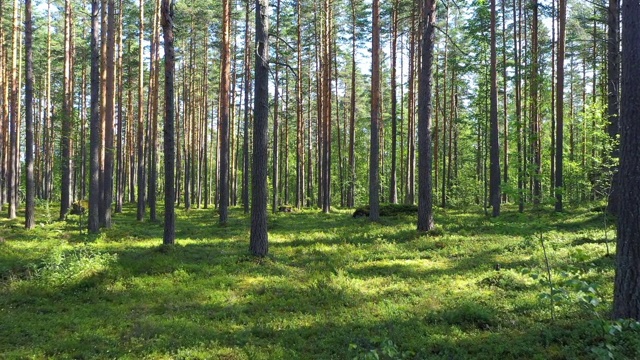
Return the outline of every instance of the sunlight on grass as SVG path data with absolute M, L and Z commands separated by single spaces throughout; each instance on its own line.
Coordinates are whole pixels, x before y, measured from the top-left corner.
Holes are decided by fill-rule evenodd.
M 1 220 L 0 269 L 0 358 L 246 359 L 330 359 L 357 358 L 365 353 L 383 354 L 385 348 L 393 349 L 404 358 L 590 358 L 594 349 L 604 346 L 603 338 L 591 325 L 597 316 L 606 317 L 612 292 L 613 257 L 605 255 L 607 244 L 613 252 L 614 232 L 609 222 L 605 231 L 601 215 L 582 208 L 559 217 L 546 211 L 522 215 L 510 208 L 498 219 L 487 218 L 481 213 L 456 210 L 436 210 L 437 233 L 417 234 L 413 215 L 386 216 L 379 224 L 351 217 L 351 210 L 334 209 L 330 215 L 313 210 L 269 215 L 270 256 L 259 260 L 248 255 L 249 219 L 239 208 L 232 208 L 228 226 L 218 226 L 214 209 L 178 211 L 177 246 L 162 249 L 162 224 L 135 221 L 134 207 L 127 207 L 123 215 L 116 215 L 113 228 L 96 237 L 81 232 L 74 220 L 45 224 L 28 233 L 15 221 Z M 550 306 L 543 294 L 549 291 L 540 238 L 548 248 L 553 286 L 564 292 L 554 305 L 557 320 L 550 322 Z M 582 301 L 589 286 L 595 287 L 602 302 L 590 307 Z M 571 284 L 588 284 L 581 291 Z

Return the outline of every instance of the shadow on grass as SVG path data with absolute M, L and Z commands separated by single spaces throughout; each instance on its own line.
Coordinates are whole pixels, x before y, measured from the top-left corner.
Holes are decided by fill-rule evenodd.
M 474 273 L 490 271 L 499 260 L 503 269 L 518 269 L 530 264 L 521 258 L 501 258 L 505 249 L 482 241 L 472 251 L 444 238 L 424 238 L 399 224 L 408 220 L 387 220 L 377 224 L 343 215 L 304 212 L 270 215 L 270 233 L 276 239 L 270 244 L 275 254 L 258 262 L 248 255 L 248 217 L 233 208 L 228 226 L 219 226 L 213 210 L 178 211 L 178 246 L 161 248 L 162 227 L 160 223 L 138 222 L 130 211 L 115 218 L 114 227 L 91 243 L 98 252 L 116 256 L 105 267 L 58 286 L 27 282 L 21 286 L 3 287 L 0 296 L 0 346 L 8 357 L 97 358 L 259 358 L 286 359 L 298 358 L 337 359 L 352 358 L 370 351 L 380 352 L 384 340 L 390 340 L 410 358 L 557 358 L 589 356 L 574 329 L 585 325 L 574 319 L 569 326 L 545 330 L 547 325 L 523 318 L 516 321 L 498 305 L 477 302 L 472 291 L 461 292 L 451 298 L 430 300 L 433 294 L 420 292 L 417 305 L 406 301 L 393 287 L 380 292 L 363 290 L 358 284 L 381 276 L 393 283 L 400 279 L 412 286 L 447 276 L 466 278 Z M 490 219 L 481 214 L 436 211 L 436 219 L 447 235 L 465 231 L 474 234 L 526 236 L 540 230 L 530 229 L 531 217 L 507 213 L 504 218 Z M 41 260 L 43 253 L 28 258 L 25 250 L 4 253 L 0 243 L 0 262 L 20 266 Z M 444 265 L 431 267 L 401 261 L 416 259 L 429 263 L 428 255 Z M 534 303 L 514 305 L 517 311 L 531 311 Z M 584 217 L 577 223 L 595 227 L 595 219 Z M 611 266 L 609 258 L 595 260 Z M 414 241 L 424 241 L 417 250 Z

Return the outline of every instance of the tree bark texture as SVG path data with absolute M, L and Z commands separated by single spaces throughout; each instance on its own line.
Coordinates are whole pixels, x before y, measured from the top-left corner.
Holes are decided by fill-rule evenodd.
M 165 197 L 164 202 L 164 222 L 163 243 L 169 245 L 175 243 L 175 190 L 174 186 L 175 166 L 175 133 L 174 116 L 175 112 L 174 105 L 174 84 L 175 62 L 174 37 L 173 30 L 173 8 L 170 0 L 162 0 L 161 11 L 164 40 L 165 66 L 165 110 L 164 129 L 163 133 L 164 139 L 164 166 L 165 178 L 164 193 Z
M 432 209 L 433 205 L 432 182 L 432 168 L 433 154 L 431 144 L 432 140 L 431 131 L 432 101 L 432 69 L 435 35 L 436 9 L 436 0 L 427 0 L 424 5 L 423 12 L 422 61 L 419 80 L 418 136 L 419 140 L 418 145 L 419 149 L 418 180 L 418 214 L 417 231 L 428 231 L 432 229 L 434 225 Z
M 613 318 L 632 318 L 640 321 L 640 160 L 640 120 L 638 116 L 640 110 L 640 68 L 640 2 L 633 0 L 623 0 L 622 7 L 622 71 L 620 113 L 620 149 L 619 184 L 620 192 L 624 194 L 625 200 L 620 202 L 618 212 L 616 267 L 614 290 Z
M 269 9 L 268 0 L 256 0 L 256 28 L 255 86 L 253 138 L 252 191 L 251 216 L 250 251 L 254 256 L 265 257 L 268 253 L 267 210 L 268 195 L 267 182 L 268 117 L 269 113 L 268 88 L 269 73 L 268 32 L 269 28 L 268 19 Z

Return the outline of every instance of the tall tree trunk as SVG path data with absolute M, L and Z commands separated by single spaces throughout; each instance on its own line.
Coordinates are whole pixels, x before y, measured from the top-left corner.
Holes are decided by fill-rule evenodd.
M 301 4 L 298 0 L 297 5 L 297 25 L 296 29 L 297 41 L 297 68 L 298 72 L 296 82 L 296 120 L 297 125 L 296 138 L 296 207 L 299 209 L 304 206 L 305 192 L 304 181 L 305 177 L 304 170 L 304 129 L 302 89 L 302 36 L 301 29 L 302 25 Z
M 34 166 L 34 130 L 33 101 L 34 76 L 33 69 L 33 33 L 32 10 L 32 4 L 31 0 L 25 0 L 25 43 L 26 57 L 25 61 L 26 77 L 25 95 L 26 127 L 26 153 L 25 158 L 27 171 L 26 174 L 26 200 L 25 223 L 25 229 L 33 229 L 35 225 L 35 189 Z
M 267 211 L 267 157 L 268 135 L 268 114 L 269 108 L 268 95 L 269 58 L 268 45 L 269 25 L 268 21 L 269 7 L 268 0 L 256 0 L 256 27 L 255 87 L 254 118 L 252 188 L 250 250 L 253 255 L 263 257 L 268 254 Z
M 114 121 L 115 99 L 115 6 L 115 0 L 108 0 L 107 40 L 106 65 L 106 90 L 105 129 L 104 137 L 105 141 L 105 151 L 103 191 L 102 216 L 101 225 L 107 228 L 111 227 L 111 209 L 113 197 L 113 181 L 114 159 Z
M 397 204 L 397 179 L 396 175 L 397 171 L 397 118 L 397 87 L 396 83 L 397 49 L 398 25 L 398 12 L 399 0 L 394 0 L 392 14 L 392 30 L 391 61 L 391 118 L 392 122 L 391 137 L 391 170 L 389 203 Z
M 65 51 L 64 70 L 64 88 L 62 116 L 61 149 L 61 168 L 62 172 L 61 187 L 60 219 L 63 220 L 68 213 L 71 202 L 71 182 L 72 160 L 71 156 L 72 150 L 71 148 L 72 144 L 71 140 L 72 132 L 72 115 L 73 117 L 71 79 L 72 74 L 71 63 L 71 38 L 72 34 L 71 23 L 71 5 L 70 0 L 65 0 L 65 18 L 64 45 Z
M 618 121 L 620 106 L 619 98 L 620 76 L 620 55 L 619 24 L 620 20 L 619 3 L 620 0 L 609 0 L 608 19 L 607 66 L 608 88 L 607 111 L 609 123 L 607 127 L 611 149 L 609 154 L 610 162 L 619 157 L 619 147 L 617 143 L 617 138 L 619 131 L 619 119 Z M 618 189 L 618 179 L 619 177 L 616 166 L 610 166 L 609 171 L 613 173 L 611 181 L 611 188 L 609 193 L 608 206 L 608 212 L 617 215 L 620 193 Z
M 508 50 L 507 45 L 506 18 L 506 4 L 507 0 L 501 0 L 502 28 L 502 59 L 503 93 L 503 155 L 503 179 L 502 181 L 504 185 L 503 188 L 502 200 L 505 204 L 508 200 L 508 196 L 505 190 L 509 181 L 509 136 L 508 113 L 508 104 L 507 85 L 508 81 L 507 70 L 507 54 Z
M 125 139 L 125 134 L 123 110 L 124 96 L 124 81 L 123 56 L 124 52 L 123 39 L 123 27 L 124 19 L 122 15 L 124 4 L 123 0 L 119 0 L 118 5 L 119 12 L 116 37 L 118 44 L 118 51 L 116 54 L 117 78 L 116 78 L 118 89 L 122 89 L 118 91 L 117 128 L 117 168 L 116 187 L 117 191 L 116 196 L 116 204 L 115 213 L 122 213 L 125 187 L 126 171 L 127 170 L 124 151 Z
M 497 53 L 496 44 L 497 40 L 496 31 L 496 0 L 491 0 L 491 24 L 490 28 L 491 34 L 491 54 L 490 65 L 491 69 L 490 100 L 490 201 L 492 208 L 492 216 L 496 217 L 500 215 L 501 195 L 500 189 L 501 185 L 501 179 L 499 159 L 500 155 L 499 135 L 498 114 L 498 98 L 497 89 L 498 85 L 497 78 Z
M 279 127 L 280 101 L 279 66 L 279 41 L 276 41 L 275 46 L 275 56 L 276 56 L 273 74 L 274 74 L 274 89 L 273 112 L 273 144 L 272 153 L 272 182 L 273 186 L 272 195 L 272 211 L 274 214 L 277 210 L 279 202 L 279 190 L 280 186 L 279 177 Z M 275 31 L 276 37 L 279 37 L 280 25 L 280 0 L 278 0 L 275 11 L 276 15 L 276 27 Z
M 249 170 L 250 166 L 249 149 L 249 123 L 250 113 L 249 96 L 251 91 L 250 60 L 250 38 L 251 40 L 249 22 L 249 7 L 250 1 L 246 1 L 245 12 L 245 29 L 244 34 L 245 40 L 244 63 L 244 112 L 243 135 L 243 175 L 242 198 L 244 213 L 249 214 Z
M 357 28 L 356 5 L 356 0 L 351 0 L 352 40 L 351 67 L 350 105 L 349 134 L 349 160 L 348 158 L 350 172 L 349 189 L 347 199 L 347 207 L 355 207 L 355 188 L 356 178 L 355 155 L 355 120 L 357 108 L 356 107 L 356 46 Z
M 8 83 L 6 76 L 6 63 L 5 50 L 4 46 L 0 46 L 0 84 L 4 84 L 0 92 L 0 170 L 0 211 L 5 204 L 6 187 L 6 177 L 8 155 L 6 149 L 8 142 L 9 128 L 7 107 Z M 0 44 L 5 44 L 4 20 L 3 1 L 0 0 Z M 47 81 L 45 78 L 45 89 L 47 86 Z M 47 119 L 46 114 L 47 114 L 45 109 L 45 122 Z M 48 8 L 50 8 L 50 4 L 48 4 Z M 49 39 L 47 43 L 49 45 Z
M 531 118 L 530 122 L 531 136 L 530 144 L 534 167 L 532 176 L 533 182 L 533 201 L 535 206 L 540 205 L 541 199 L 541 164 L 540 133 L 539 100 L 539 52 L 538 29 L 538 7 L 539 5 L 537 0 L 533 0 L 532 5 L 532 23 L 531 36 L 532 40 L 531 45 L 532 62 L 531 67 L 531 82 L 530 86 L 531 102 Z
M 322 107 L 322 125 L 323 129 L 322 148 L 322 165 L 321 169 L 322 185 L 322 208 L 324 213 L 329 213 L 331 205 L 331 147 L 332 143 L 331 116 L 332 97 L 331 86 L 331 72 L 332 67 L 331 63 L 332 55 L 331 57 L 332 19 L 332 2 L 329 0 L 325 0 L 323 9 L 324 15 L 323 19 L 324 23 L 323 27 L 322 46 L 323 54 L 321 63 L 322 67 L 321 71 L 322 75 L 321 87 Z
M 16 219 L 17 197 L 17 168 L 14 166 L 18 157 L 17 153 L 18 149 L 17 145 L 19 128 L 18 123 L 19 110 L 18 103 L 18 57 L 19 21 L 18 17 L 19 11 L 19 2 L 14 0 L 13 24 L 12 43 L 11 85 L 11 92 L 8 134 L 9 132 L 9 142 L 7 150 L 8 155 L 7 172 L 7 189 L 8 215 L 9 219 Z
M 157 221 L 157 203 L 158 173 L 158 129 L 159 95 L 159 51 L 160 43 L 159 39 L 160 5 L 160 0 L 156 0 L 153 21 L 153 25 L 151 45 L 150 64 L 149 108 L 148 121 L 149 126 L 148 161 L 149 170 L 148 171 L 148 177 L 147 200 L 149 208 L 149 217 L 150 221 Z
M 638 65 L 640 61 L 640 3 L 633 0 L 622 0 L 622 71 L 620 111 L 620 146 L 619 191 L 625 195 L 625 200 L 619 203 L 618 214 L 616 268 L 614 290 L 613 315 L 614 319 L 623 318 L 632 318 L 640 321 L 640 273 L 639 269 L 640 259 L 640 212 L 640 157 L 638 151 L 640 147 L 640 122 L 637 117 L 640 112 L 640 69 Z
M 520 30 L 521 10 L 520 1 L 513 0 L 513 15 L 514 21 L 513 38 L 514 42 L 513 55 L 514 59 L 515 103 L 515 114 L 517 130 L 517 170 L 518 206 L 521 213 L 524 211 L 524 171 L 522 149 L 523 151 L 522 120 L 522 87 L 520 59 L 521 59 L 521 41 L 520 43 L 521 34 Z
M 432 68 L 435 36 L 436 8 L 436 0 L 427 0 L 423 6 L 423 17 L 422 22 L 423 26 L 421 66 L 419 82 L 418 137 L 419 157 L 418 174 L 419 178 L 418 191 L 418 212 L 417 231 L 428 231 L 432 229 L 434 225 L 432 209 L 433 205 L 432 184 L 432 164 L 433 156 L 431 143 L 432 89 Z
M 138 108 L 137 145 L 137 158 L 138 162 L 137 167 L 137 221 L 143 221 L 146 213 L 146 203 L 145 194 L 146 190 L 145 167 L 144 144 L 144 0 L 139 0 L 139 7 L 139 67 L 138 90 L 138 100 L 137 104 Z
M 224 226 L 228 220 L 229 190 L 229 131 L 230 111 L 229 107 L 230 95 L 230 23 L 231 11 L 230 0 L 223 0 L 222 5 L 222 31 L 221 54 L 220 104 L 220 128 L 221 132 L 220 139 L 220 174 L 219 184 L 220 188 L 219 211 L 219 223 Z
M 411 17 L 411 27 L 408 74 L 408 105 L 409 113 L 407 138 L 408 142 L 407 149 L 408 153 L 407 158 L 407 179 L 406 204 L 415 204 L 415 140 L 416 136 L 415 131 L 416 114 L 415 107 L 415 76 L 417 65 L 416 43 L 418 30 L 416 26 L 417 8 L 417 3 L 413 2 Z
M 370 210 L 369 219 L 372 221 L 379 221 L 380 217 L 379 202 L 379 190 L 380 186 L 379 173 L 379 155 L 380 157 L 379 131 L 381 112 L 380 97 L 381 99 L 380 80 L 380 0 L 373 0 L 372 22 L 373 26 L 372 43 L 371 109 L 370 151 L 369 174 L 369 204 Z
M 100 170 L 99 157 L 100 135 L 100 114 L 99 110 L 100 100 L 100 79 L 99 68 L 100 64 L 99 55 L 99 0 L 92 0 L 91 5 L 91 61 L 90 82 L 91 88 L 90 111 L 90 172 L 89 207 L 88 228 L 89 232 L 94 234 L 99 232 L 100 226 L 99 210 L 100 202 Z
M 566 16 L 567 0 L 559 0 L 559 31 L 557 67 L 557 87 L 556 94 L 557 98 L 556 103 L 557 122 L 556 157 L 556 179 L 555 183 L 556 187 L 555 198 L 556 196 L 555 211 L 559 212 L 563 211 L 563 150 L 564 116 L 564 69 L 565 49 L 566 27 Z
M 165 197 L 164 202 L 164 221 L 163 244 L 173 244 L 175 241 L 175 188 L 173 188 L 175 167 L 175 147 L 174 124 L 174 83 L 175 61 L 173 26 L 173 7 L 170 0 L 162 0 L 162 24 L 164 39 L 165 73 L 165 108 L 164 131 L 164 166 L 165 178 L 164 193 Z

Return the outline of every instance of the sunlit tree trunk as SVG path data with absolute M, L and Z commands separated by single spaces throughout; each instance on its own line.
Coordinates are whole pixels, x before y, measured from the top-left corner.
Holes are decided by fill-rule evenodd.
M 71 5 L 70 0 L 65 0 L 65 20 L 64 43 L 65 52 L 64 67 L 64 89 L 62 115 L 61 146 L 61 168 L 62 172 L 61 185 L 61 193 L 60 220 L 64 219 L 68 213 L 71 202 L 71 193 L 72 165 L 71 150 L 72 143 L 71 139 L 72 133 L 72 120 L 73 112 L 71 78 L 72 74 L 71 63 L 71 38 L 72 34 L 71 25 Z
M 305 192 L 304 181 L 305 177 L 304 170 L 304 136 L 305 132 L 303 115 L 302 80 L 302 22 L 301 12 L 302 10 L 300 0 L 297 3 L 297 24 L 296 28 L 297 42 L 297 68 L 298 72 L 296 82 L 296 120 L 297 125 L 296 130 L 296 200 L 296 207 L 299 209 L 304 206 Z
M 491 0 L 491 57 L 490 64 L 491 68 L 490 101 L 490 201 L 492 208 L 492 214 L 494 217 L 499 216 L 501 201 L 500 194 L 501 180 L 499 159 L 500 155 L 498 116 L 498 88 L 497 76 L 496 21 L 496 0 Z
M 566 25 L 566 16 L 567 0 L 559 0 L 559 11 L 558 16 L 559 26 L 559 31 L 557 67 L 557 84 L 556 97 L 557 129 L 556 133 L 557 137 L 556 142 L 556 179 L 555 184 L 556 188 L 555 195 L 556 199 L 555 206 L 555 210 L 559 212 L 563 211 L 563 148 L 564 126 L 564 71 L 565 49 Z
M 90 82 L 91 91 L 90 108 L 90 177 L 88 229 L 90 233 L 98 233 L 100 228 L 99 208 L 100 204 L 100 166 L 99 162 L 100 130 L 100 115 L 99 111 L 100 99 L 100 79 L 99 68 L 100 64 L 99 55 L 99 33 L 100 29 L 99 18 L 99 0 L 92 0 L 91 5 L 91 59 Z
M 255 256 L 265 257 L 268 253 L 267 212 L 267 162 L 269 97 L 268 87 L 269 65 L 269 41 L 268 36 L 269 30 L 268 9 L 269 5 L 267 0 L 256 0 L 256 22 L 255 91 L 253 137 L 253 155 L 252 186 L 250 252 Z
M 397 197 L 397 179 L 396 175 L 397 171 L 397 107 L 397 93 L 396 76 L 397 56 L 398 20 L 398 11 L 399 2 L 398 0 L 394 0 L 392 14 L 392 25 L 391 66 L 391 118 L 392 122 L 391 137 L 391 170 L 389 202 L 395 204 L 398 202 Z
M 349 136 L 349 160 L 348 158 L 350 176 L 349 187 L 347 199 L 347 207 L 355 207 L 355 188 L 356 178 L 355 155 L 355 119 L 357 110 L 356 91 L 356 48 L 357 28 L 356 5 L 356 0 L 350 0 L 351 5 L 352 35 L 351 70 L 350 103 Z
M 137 220 L 140 221 L 144 220 L 146 209 L 146 201 L 145 197 L 146 189 L 145 166 L 144 145 L 144 58 L 144 0 L 139 0 L 139 59 L 138 98 L 137 105 L 138 109 L 137 144 Z
M 244 212 L 245 214 L 249 213 L 249 181 L 250 175 L 249 170 L 250 166 L 249 149 L 249 123 L 250 113 L 249 97 L 251 90 L 250 61 L 251 57 L 250 44 L 249 11 L 249 7 L 250 1 L 246 1 L 245 12 L 245 26 L 244 35 L 245 39 L 244 64 L 244 111 L 243 134 L 243 175 L 242 198 Z
M 26 170 L 26 199 L 25 222 L 25 229 L 33 229 L 35 225 L 35 189 L 34 166 L 34 133 L 33 94 L 34 88 L 33 55 L 33 32 L 32 9 L 32 4 L 31 0 L 25 0 L 25 45 L 26 57 L 25 61 L 26 79 L 25 89 L 26 135 L 26 150 L 25 154 Z
M 220 137 L 221 141 L 220 145 L 221 149 L 220 154 L 220 167 L 219 171 L 220 175 L 219 184 L 220 188 L 219 211 L 219 223 L 223 225 L 227 223 L 228 219 L 229 191 L 229 144 L 230 136 L 229 131 L 230 111 L 229 107 L 230 95 L 230 23 L 231 11 L 230 0 L 223 0 L 222 5 L 222 31 L 221 54 L 220 104 L 220 127 L 221 133 Z
M 279 190 L 280 186 L 279 171 L 279 128 L 280 102 L 279 57 L 280 52 L 279 47 L 280 41 L 278 40 L 275 44 L 275 62 L 273 70 L 274 82 L 273 119 L 272 146 L 272 188 L 272 212 L 276 213 L 279 203 Z M 276 27 L 275 31 L 276 37 L 279 37 L 280 25 L 280 0 L 277 1 L 275 12 L 276 14 Z
M 372 37 L 372 70 L 371 83 L 371 118 L 370 143 L 369 182 L 369 205 L 370 209 L 369 218 L 372 221 L 379 221 L 380 216 L 379 203 L 379 189 L 380 185 L 379 174 L 379 158 L 380 154 L 379 131 L 381 112 L 380 97 L 381 99 L 380 80 L 380 0 L 373 0 L 372 21 L 373 30 Z
M 419 180 L 418 187 L 418 210 L 417 231 L 428 231 L 432 229 L 434 225 L 432 209 L 433 205 L 432 184 L 432 164 L 433 156 L 431 144 L 432 88 L 432 68 L 435 37 L 436 7 L 436 0 L 426 0 L 423 6 L 422 13 L 422 22 L 423 30 L 422 43 L 421 66 L 419 80 L 418 137 L 419 156 L 418 173 Z
M 173 186 L 174 181 L 175 163 L 174 111 L 174 78 L 175 62 L 173 23 L 173 8 L 170 0 L 162 0 L 162 24 L 164 39 L 165 75 L 165 102 L 164 135 L 164 172 L 165 178 L 164 193 L 165 197 L 164 202 L 164 221 L 163 244 L 173 244 L 175 241 L 175 211 L 174 207 L 175 199 L 175 190 Z
M 159 51 L 160 43 L 159 39 L 160 5 L 160 0 L 155 2 L 155 10 L 152 24 L 153 28 L 152 32 L 149 76 L 150 76 L 148 116 L 149 135 L 148 152 L 148 176 L 147 201 L 149 208 L 149 219 L 152 221 L 157 221 L 158 160 L 158 123 L 159 101 L 159 64 L 160 58 Z
M 619 100 L 620 88 L 620 32 L 619 25 L 620 19 L 619 0 L 609 0 L 608 16 L 607 69 L 608 87 L 607 112 L 609 123 L 607 127 L 611 149 L 609 154 L 610 162 L 619 157 L 619 147 L 617 143 L 617 137 L 619 133 L 619 114 L 620 104 Z M 619 204 L 620 192 L 618 189 L 618 179 L 619 177 L 616 166 L 610 166 L 609 169 L 613 174 L 611 181 L 611 189 L 609 193 L 608 212 L 613 214 L 617 214 Z
M 6 73 L 5 50 L 4 46 L 0 46 L 0 84 L 4 84 L 0 92 L 0 211 L 5 204 L 6 187 L 7 183 L 6 179 L 7 169 L 8 153 L 7 149 L 9 132 L 9 127 L 7 106 L 8 98 L 8 83 L 6 77 Z M 4 2 L 0 0 L 0 44 L 5 44 L 4 19 L 4 12 L 3 10 Z M 45 78 L 45 86 L 46 88 L 48 83 Z M 45 109 L 45 122 L 47 118 Z M 50 4 L 47 5 L 50 9 Z M 47 43 L 49 45 L 49 39 Z
M 108 0 L 107 30 L 106 65 L 106 95 L 105 93 L 106 100 L 104 134 L 105 157 L 104 164 L 103 197 L 102 208 L 101 213 L 102 217 L 100 220 L 102 226 L 107 228 L 111 227 L 111 208 L 113 197 L 114 144 L 114 121 L 115 99 L 115 0 Z

